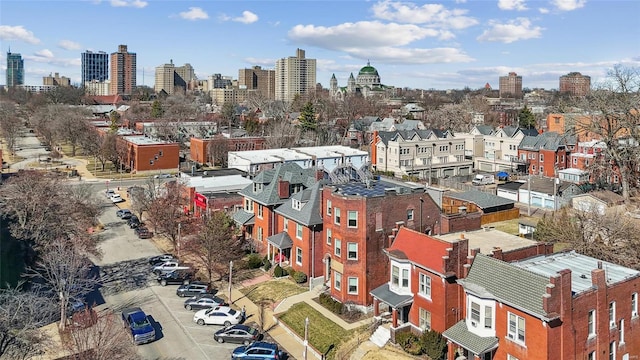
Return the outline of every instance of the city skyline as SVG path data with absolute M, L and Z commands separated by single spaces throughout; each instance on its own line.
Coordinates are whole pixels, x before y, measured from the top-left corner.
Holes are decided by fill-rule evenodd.
M 257 65 L 274 70 L 276 60 L 290 56 L 299 48 L 305 50 L 307 58 L 317 59 L 317 81 L 328 89 L 330 76 L 335 73 L 339 84 L 344 85 L 351 72 L 355 75 L 368 61 L 377 69 L 384 84 L 421 89 L 442 89 L 481 88 L 487 83 L 497 90 L 500 77 L 514 71 L 523 77 L 523 88 L 558 89 L 560 76 L 576 71 L 591 77 L 594 86 L 604 79 L 607 69 L 617 64 L 632 67 L 640 67 L 640 27 L 623 25 L 633 24 L 640 9 L 640 3 L 631 1 L 554 0 L 550 1 L 504 0 L 475 2 L 461 0 L 444 2 L 350 1 L 291 1 L 287 2 L 227 1 L 195 2 L 128 0 L 92 1 L 9 1 L 0 4 L 3 17 L 0 33 L 2 45 L 0 79 L 6 81 L 7 50 L 22 54 L 24 61 L 24 82 L 28 85 L 42 85 L 42 77 L 56 72 L 78 84 L 81 78 L 81 53 L 87 50 L 114 53 L 122 43 L 137 55 L 137 84 L 153 87 L 156 67 L 169 62 L 192 65 L 199 80 L 217 73 L 237 79 L 239 70 Z

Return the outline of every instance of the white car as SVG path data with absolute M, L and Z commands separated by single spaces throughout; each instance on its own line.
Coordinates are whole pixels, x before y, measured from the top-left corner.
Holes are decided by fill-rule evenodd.
M 155 274 L 181 269 L 179 270 L 184 270 L 189 269 L 189 267 L 180 265 L 178 261 L 176 260 L 171 260 L 158 265 L 154 266 L 152 270 L 152 272 L 157 273 Z
M 241 312 L 233 309 L 227 306 L 220 306 L 212 308 L 200 310 L 194 314 L 193 321 L 200 325 L 223 325 L 226 327 L 232 325 L 238 324 L 242 321 L 242 317 Z
M 108 190 L 106 190 L 105 193 L 107 198 L 111 198 L 112 196 L 116 194 L 116 192 L 114 190 L 110 189 Z
M 121 195 L 116 193 L 111 195 L 110 198 L 113 203 L 119 203 L 125 201 L 121 196 Z

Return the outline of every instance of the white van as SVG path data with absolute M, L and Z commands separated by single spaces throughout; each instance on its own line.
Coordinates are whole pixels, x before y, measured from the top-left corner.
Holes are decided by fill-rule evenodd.
M 472 183 L 474 185 L 485 185 L 492 184 L 495 182 L 494 177 L 493 175 L 485 174 L 478 174 L 473 178 Z

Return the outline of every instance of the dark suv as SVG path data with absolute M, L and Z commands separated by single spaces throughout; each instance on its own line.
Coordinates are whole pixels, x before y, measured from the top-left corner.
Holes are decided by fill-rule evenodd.
M 253 359 L 277 360 L 283 358 L 283 353 L 278 349 L 278 345 L 273 343 L 264 342 L 258 341 L 260 342 L 255 342 L 247 346 L 241 346 L 235 349 L 232 354 L 232 359 Z
M 190 283 L 193 277 L 193 273 L 189 271 L 174 270 L 174 271 L 164 274 L 162 274 L 157 277 L 157 281 L 163 286 L 169 285 L 171 284 L 186 285 Z
M 139 219 L 136 215 L 132 215 L 128 220 L 127 223 L 130 228 L 136 228 L 140 226 L 141 224 L 140 220 Z
M 189 284 L 182 285 L 176 290 L 176 294 L 181 297 L 189 297 L 201 294 L 210 293 L 210 289 L 209 285 L 203 282 L 198 281 L 194 281 Z

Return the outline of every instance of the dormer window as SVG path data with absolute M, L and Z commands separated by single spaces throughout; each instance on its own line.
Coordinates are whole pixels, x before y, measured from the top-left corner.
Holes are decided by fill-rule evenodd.
M 300 211 L 302 207 L 302 203 L 298 200 L 296 199 L 292 199 L 292 207 L 295 211 L 296 210 Z
M 254 193 L 258 193 L 262 191 L 263 189 L 263 184 L 261 183 L 253 183 L 253 191 Z

